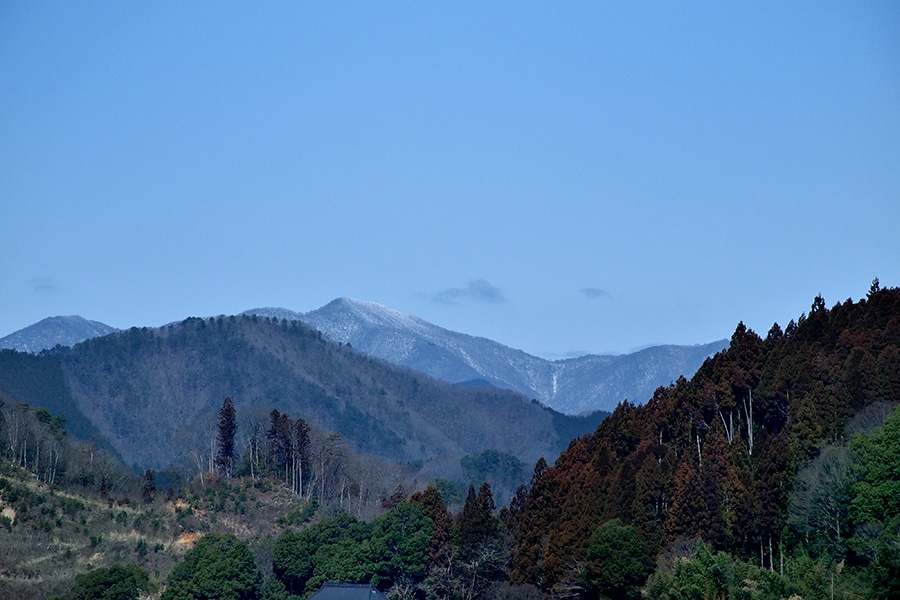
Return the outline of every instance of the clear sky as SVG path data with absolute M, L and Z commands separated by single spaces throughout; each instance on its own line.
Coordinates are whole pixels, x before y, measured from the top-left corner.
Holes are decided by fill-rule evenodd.
M 884 286 L 900 286 L 900 2 L 239 2 L 0 2 L 0 337 L 49 316 L 75 314 L 125 329 L 273 305 L 306 312 L 342 295 L 377 302 L 455 330 L 484 337 L 549 358 L 588 352 L 626 352 L 657 343 L 694 344 L 729 337 L 740 319 L 761 334 L 806 312 L 819 292 L 829 304 L 864 296 L 876 275 Z

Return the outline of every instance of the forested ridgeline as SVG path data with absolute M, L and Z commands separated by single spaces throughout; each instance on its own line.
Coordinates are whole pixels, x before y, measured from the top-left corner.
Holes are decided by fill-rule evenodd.
M 900 289 L 881 289 L 876 279 L 865 300 L 839 303 L 829 310 L 821 296 L 815 299 L 810 312 L 782 328 L 776 323 L 763 338 L 739 323 L 728 349 L 707 360 L 694 377 L 658 390 L 643 407 L 625 402 L 591 434 L 575 439 L 551 468 L 539 461 L 529 489 L 518 497 L 511 580 L 557 591 L 583 586 L 584 566 L 594 534 L 603 523 L 617 519 L 633 528 L 650 558 L 693 547 L 701 539 L 709 548 L 774 571 L 784 568 L 785 560 L 799 550 L 855 566 L 871 565 L 886 556 L 877 556 L 877 548 L 897 548 L 897 499 L 889 500 L 884 490 L 871 500 L 866 483 L 866 473 L 881 473 L 898 492 L 897 475 L 876 464 L 877 445 L 860 441 L 855 455 L 848 448 L 852 432 L 871 430 L 900 399 Z M 826 481 L 836 468 L 842 470 L 838 481 Z M 810 468 L 830 471 L 811 475 Z
M 557 455 L 573 436 L 595 429 L 604 414 L 581 417 L 561 415 L 517 393 L 495 388 L 463 388 L 359 353 L 348 346 L 330 342 L 317 331 L 301 323 L 247 315 L 204 319 L 193 318 L 161 328 L 136 328 L 87 341 L 70 348 L 57 348 L 37 356 L 7 351 L 0 352 L 0 391 L 6 399 L 45 407 L 54 414 L 66 413 L 74 435 L 105 443 L 129 465 L 162 471 L 207 447 L 223 397 L 232 397 L 245 425 L 249 419 L 265 422 L 271 408 L 302 416 L 314 429 L 339 433 L 349 448 L 391 462 L 417 463 L 423 465 L 423 477 L 448 475 L 436 472 L 445 464 L 457 464 L 461 457 L 493 448 L 531 464 L 542 455 Z

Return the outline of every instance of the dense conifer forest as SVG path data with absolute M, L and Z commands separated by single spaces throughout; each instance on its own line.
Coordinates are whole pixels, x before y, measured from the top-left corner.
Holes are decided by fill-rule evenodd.
M 272 411 L 252 429 L 245 426 L 230 397 L 222 401 L 211 442 L 196 466 L 183 474 L 125 469 L 114 455 L 68 435 L 64 416 L 7 400 L 2 406 L 2 472 L 0 476 L 0 597 L 289 599 L 309 597 L 325 580 L 374 584 L 393 600 L 564 599 L 722 599 L 900 598 L 900 289 L 880 287 L 876 279 L 865 299 L 828 306 L 817 296 L 808 312 L 785 326 L 773 325 L 763 338 L 739 323 L 727 349 L 707 361 L 694 377 L 660 389 L 642 406 L 624 402 L 593 433 L 573 439 L 561 456 L 542 458 L 504 506 L 498 506 L 492 485 L 475 480 L 489 473 L 509 486 L 525 469 L 514 457 L 493 451 L 466 457 L 460 464 L 473 484 L 439 480 L 400 485 L 387 468 L 339 447 L 339 436 L 312 429 L 302 415 Z M 375 474 L 381 486 L 354 487 L 345 475 L 351 467 Z
M 644 549 L 644 576 L 656 571 L 650 580 L 651 597 L 738 597 L 748 577 L 754 582 L 746 597 L 819 597 L 803 591 L 806 578 L 835 579 L 835 597 L 896 597 L 896 589 L 882 584 L 890 579 L 897 586 L 900 523 L 896 503 L 899 449 L 895 435 L 898 413 L 881 423 L 900 399 L 900 290 L 881 289 L 876 279 L 865 300 L 842 302 L 827 310 L 824 298 L 816 297 L 809 312 L 782 328 L 776 323 L 763 338 L 739 323 L 727 350 L 706 361 L 694 377 L 660 389 L 642 407 L 623 402 L 594 434 L 575 439 L 551 468 L 539 462 L 527 492 L 517 499 L 510 581 L 533 585 L 556 596 L 570 590 L 619 597 L 637 597 L 637 591 L 612 593 L 602 578 L 588 579 L 598 551 L 595 533 L 606 523 L 617 520 Z

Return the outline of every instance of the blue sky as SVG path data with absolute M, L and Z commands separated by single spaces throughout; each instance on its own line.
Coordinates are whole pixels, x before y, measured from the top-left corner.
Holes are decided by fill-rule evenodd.
M 551 358 L 587 352 L 626 352 L 657 343 L 695 344 L 728 337 L 740 319 L 763 335 L 773 323 L 797 318 L 820 292 L 829 304 L 863 296 L 876 275 L 886 287 L 900 284 L 900 4 L 885 2 L 638 3 L 556 2 L 440 3 L 0 2 L 0 220 L 4 256 L 0 264 L 0 337 L 51 315 L 76 314 L 120 327 L 151 325 L 266 306 L 308 311 L 342 295 L 377 302 L 445 326 Z

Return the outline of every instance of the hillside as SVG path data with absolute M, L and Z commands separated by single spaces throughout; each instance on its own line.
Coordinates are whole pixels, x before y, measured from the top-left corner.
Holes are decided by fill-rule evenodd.
M 854 521 L 850 502 L 853 478 L 847 446 L 854 433 L 871 430 L 900 399 L 900 288 L 881 289 L 876 281 L 865 300 L 839 303 L 829 310 L 819 296 L 809 312 L 783 329 L 775 323 L 764 339 L 739 323 L 727 350 L 706 362 L 691 380 L 683 379 L 658 390 L 643 407 L 623 402 L 594 434 L 575 440 L 552 467 L 538 465 L 520 516 L 511 580 L 564 588 L 578 576 L 570 568 L 587 553 L 592 534 L 600 524 L 616 519 L 633 526 L 651 556 L 686 548 L 702 539 L 713 549 L 773 569 L 795 550 L 869 566 L 873 555 L 862 556 L 879 544 L 877 537 L 855 538 L 863 531 L 888 533 L 888 514 L 879 509 Z M 815 497 L 793 485 L 799 468 L 821 470 L 807 479 L 822 495 Z M 835 463 L 814 466 L 821 456 L 847 456 L 838 481 Z M 876 513 L 885 523 L 870 523 Z M 888 544 L 897 544 L 900 538 L 888 538 Z
M 159 329 L 134 329 L 84 342 L 73 348 L 35 357 L 34 375 L 59 370 L 63 389 L 58 395 L 72 404 L 70 409 L 58 403 L 51 410 L 84 417 L 126 464 L 162 470 L 208 448 L 215 417 L 224 397 L 231 396 L 244 420 L 265 421 L 272 408 L 301 417 L 322 432 L 338 432 L 353 450 L 394 462 L 415 463 L 426 472 L 458 468 L 459 458 L 492 448 L 531 463 L 541 456 L 554 458 L 573 436 L 593 429 L 601 417 L 581 418 L 561 416 L 511 391 L 450 385 L 354 352 L 352 348 L 327 341 L 318 332 L 299 322 L 279 322 L 257 316 L 191 319 Z M 8 398 L 41 405 L 40 385 L 13 380 L 20 371 L 3 366 L 22 357 L 14 352 L 0 355 L 0 389 Z
M 277 308 L 258 308 L 245 313 L 289 320 L 300 320 L 318 329 L 330 340 L 351 345 L 366 354 L 421 371 L 435 378 L 455 383 L 482 379 L 496 387 L 512 389 L 568 415 L 595 410 L 611 410 L 624 399 L 639 403 L 648 399 L 658 385 L 667 385 L 681 376 L 690 377 L 705 359 L 726 347 L 726 340 L 693 346 L 663 345 L 624 355 L 588 355 L 571 359 L 552 361 L 537 357 L 490 340 L 444 329 L 415 316 L 404 314 L 379 304 L 346 298 L 339 298 L 316 310 L 304 314 Z
M 163 580 L 199 536 L 211 531 L 235 534 L 244 539 L 253 539 L 258 547 L 290 525 L 299 525 L 314 514 L 309 502 L 291 493 L 290 489 L 273 479 L 215 480 L 204 486 L 158 489 L 152 477 L 138 478 L 107 453 L 67 435 L 59 420 L 48 418 L 46 411 L 0 400 L 0 434 L 5 441 L 0 452 L 0 599 L 45 599 L 68 590 L 78 574 L 115 565 L 136 564 L 158 581 Z

